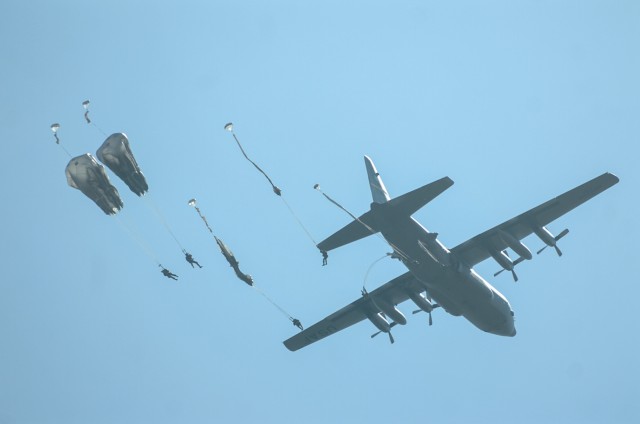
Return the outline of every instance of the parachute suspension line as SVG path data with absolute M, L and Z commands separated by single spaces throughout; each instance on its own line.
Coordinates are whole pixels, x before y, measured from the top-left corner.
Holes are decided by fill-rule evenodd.
M 143 198 L 148 199 L 147 201 L 151 208 L 155 213 L 157 217 L 162 223 L 169 233 L 173 238 L 184 253 L 185 249 L 184 248 L 175 235 L 171 229 L 168 223 L 162 214 L 156 203 L 153 200 L 148 192 Z
M 281 196 L 281 198 L 284 203 L 293 217 L 306 234 L 310 240 L 313 244 L 314 247 L 318 247 L 316 242 L 308 230 L 304 225 L 300 219 L 298 217 L 285 199 L 285 198 Z
M 270 184 L 274 193 L 279 196 L 281 196 L 281 189 L 276 186 L 268 175 L 252 160 L 248 156 L 244 150 L 237 137 L 233 129 L 233 123 L 227 123 L 224 127 L 224 129 L 232 133 L 232 135 L 245 158 L 260 172 L 263 174 Z
M 366 283 L 370 272 L 374 266 L 375 265 L 382 260 L 391 255 L 389 254 L 387 254 L 377 259 L 373 262 L 371 264 L 368 268 L 365 274 L 363 282 L 363 287 L 366 291 Z
M 93 122 L 91 122 L 91 125 L 95 127 L 98 131 L 106 137 L 107 137 L 107 136 L 106 132 L 99 127 Z
M 268 296 L 258 287 L 254 284 L 248 284 L 259 293 L 268 301 L 289 319 L 294 325 L 298 327 L 302 330 L 302 326 L 299 320 L 293 317 L 286 311 L 276 303 Z M 226 246 L 216 237 L 206 218 L 202 213 L 198 206 L 195 197 L 188 201 L 188 205 L 194 207 L 194 208 L 204 223 L 209 232 L 211 233 L 218 244 L 222 248 Z M 226 256 L 223 250 L 223 254 L 226 258 Z M 236 273 L 239 271 L 236 269 Z M 237 263 L 236 261 L 236 266 L 237 269 Z M 228 262 L 230 260 L 227 258 Z
M 259 172 L 263 174 L 268 181 L 271 186 L 274 193 L 281 198 L 291 214 L 298 224 L 303 230 L 311 241 L 316 248 L 317 246 L 316 242 L 307 229 L 288 203 L 282 196 L 282 190 L 276 186 L 266 172 L 263 170 L 252 160 L 249 157 L 246 153 L 234 131 L 233 125 L 230 121 L 224 127 L 225 130 L 231 133 L 243 155 Z M 327 255 L 323 252 L 323 256 Z
M 116 220 L 121 227 L 125 230 L 138 245 L 145 254 L 154 262 L 158 265 L 161 266 L 160 262 L 152 250 L 148 245 L 131 226 L 131 225 L 126 222 L 124 218 L 119 215 L 115 215 Z
M 318 191 L 328 200 L 342 210 L 348 214 L 349 216 L 362 225 L 372 234 L 376 235 L 382 240 L 390 245 L 396 254 L 400 256 L 400 258 L 409 262 L 417 262 L 411 258 L 400 249 L 392 243 L 385 239 L 383 236 L 357 217 L 350 212 L 337 202 L 321 190 L 319 184 L 315 184 L 314 189 Z
M 258 287 L 255 284 L 251 286 L 284 315 L 293 323 L 293 325 L 303 330 L 303 327 L 299 320 L 290 315 L 289 313 L 276 303 L 268 296 Z
M 281 307 L 276 303 L 259 288 L 255 285 L 255 284 L 251 286 L 274 306 L 282 313 L 288 318 L 293 321 L 293 317 L 289 314 Z
M 61 144 L 58 145 L 62 148 L 62 150 L 69 156 L 67 157 L 72 158 L 72 156 L 66 148 Z

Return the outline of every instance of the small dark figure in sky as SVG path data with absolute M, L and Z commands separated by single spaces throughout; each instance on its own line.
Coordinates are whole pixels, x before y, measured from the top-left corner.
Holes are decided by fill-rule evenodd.
M 162 274 L 168 278 L 175 280 L 178 280 L 178 276 L 174 274 L 167 269 L 163 267 L 160 264 Z
M 303 327 L 301 323 L 298 319 L 294 318 L 292 320 L 293 325 L 297 327 L 302 331 L 303 329 Z
M 323 261 L 322 266 L 326 266 L 327 265 L 328 253 L 324 250 L 322 250 L 320 251 L 323 257 Z
M 198 266 L 199 268 L 203 268 L 202 267 L 193 257 L 190 253 L 186 252 L 185 253 L 185 258 L 188 263 L 191 264 L 192 268 L 194 268 L 194 264 Z

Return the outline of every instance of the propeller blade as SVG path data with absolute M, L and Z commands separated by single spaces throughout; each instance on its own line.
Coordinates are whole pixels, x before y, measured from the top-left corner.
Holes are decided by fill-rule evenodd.
M 556 251 L 558 256 L 560 257 L 562 256 L 562 252 L 557 245 L 555 246 L 554 247 Z
M 389 337 L 391 345 L 392 344 L 394 344 L 394 339 L 391 333 L 392 332 L 388 332 Z
M 547 248 L 547 245 L 543 245 L 545 246 L 543 247 L 539 250 L 538 249 L 537 254 L 539 254 Z
M 498 276 L 500 274 L 504 271 L 506 270 L 504 268 L 498 271 L 499 272 L 494 273 L 494 277 Z
M 432 326 L 433 324 L 432 315 L 430 311 L 429 316 L 429 326 Z
M 422 310 L 420 309 L 416 310 L 415 309 L 412 313 L 412 314 L 416 314 L 420 312 L 422 312 Z
M 379 331 L 370 336 L 373 338 L 377 336 L 377 335 L 383 332 L 384 331 Z M 389 330 L 394 327 L 394 326 L 398 324 L 396 322 L 392 322 L 390 325 Z M 390 334 L 390 330 L 388 333 Z
M 518 278 L 514 270 L 512 269 L 511 271 L 513 276 L 514 282 L 517 282 L 518 280 Z
M 555 237 L 556 242 L 565 236 L 569 233 L 569 231 L 568 229 L 564 229 L 559 235 Z

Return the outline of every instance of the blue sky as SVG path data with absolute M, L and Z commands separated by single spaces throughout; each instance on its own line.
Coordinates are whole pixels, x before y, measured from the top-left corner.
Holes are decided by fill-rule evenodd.
M 0 423 L 411 422 L 627 423 L 640 421 L 639 390 L 636 246 L 639 208 L 640 6 L 636 1 L 266 2 L 60 2 L 7 0 L 0 5 L 4 22 L 0 29 L 0 128 L 4 149 L 0 170 L 3 210 L 0 302 Z M 188 200 L 194 196 L 216 234 L 226 242 L 263 291 L 308 326 L 358 297 L 368 267 L 390 249 L 375 236 L 330 253 L 328 266 L 261 175 L 246 162 L 223 125 L 231 120 L 249 155 L 267 171 L 317 242 L 350 220 L 312 188 L 315 183 L 357 215 L 371 203 L 362 156 L 371 156 L 393 197 L 447 175 L 456 184 L 414 216 L 450 247 L 606 171 L 619 175 L 621 183 L 550 225 L 551 231 L 572 230 L 562 241 L 563 258 L 549 251 L 519 266 L 517 285 L 490 260 L 475 269 L 508 298 L 516 312 L 518 335 L 509 339 L 483 333 L 464 320 L 436 311 L 433 327 L 407 303 L 399 307 L 409 316 L 408 326 L 394 329 L 394 346 L 383 337 L 368 338 L 376 329 L 367 321 L 293 354 L 281 344 L 296 331 L 287 318 L 256 292 L 237 280 Z M 140 200 L 110 173 L 126 205 L 117 218 L 109 217 L 65 181 L 66 153 L 55 144 L 49 125 L 59 121 L 61 142 L 71 154 L 94 153 L 108 133 L 125 131 L 150 186 L 149 197 Z M 373 267 L 365 284 L 370 290 L 405 271 L 399 263 L 383 259 Z M 192 270 L 181 256 L 182 244 L 205 268 Z M 94 127 L 84 123 L 81 102 L 90 98 Z M 181 277 L 176 283 L 161 276 L 157 260 Z M 179 246 L 153 211 L 159 209 L 179 241 Z M 531 236 L 524 242 L 536 251 L 542 243 Z

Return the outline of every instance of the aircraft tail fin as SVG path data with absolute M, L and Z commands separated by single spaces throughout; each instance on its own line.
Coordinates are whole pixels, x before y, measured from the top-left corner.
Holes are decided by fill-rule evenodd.
M 453 182 L 449 177 L 445 177 L 393 199 L 389 195 L 370 157 L 364 156 L 373 202 L 370 210 L 335 233 L 317 245 L 320 250 L 327 251 L 337 248 L 376 233 L 380 231 L 380 225 L 397 217 L 401 218 L 409 216 L 431 201 L 451 186 Z
M 371 191 L 373 200 L 376 203 L 381 204 L 385 203 L 391 199 L 381 178 L 371 159 L 365 155 L 364 158 L 368 176 Z

